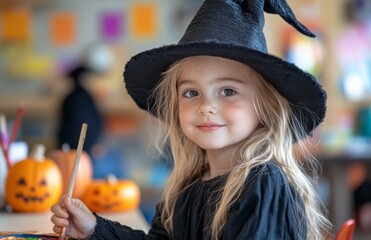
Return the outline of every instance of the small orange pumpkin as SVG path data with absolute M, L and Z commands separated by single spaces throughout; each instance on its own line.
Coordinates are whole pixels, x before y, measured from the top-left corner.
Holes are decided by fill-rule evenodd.
M 45 152 L 45 147 L 39 143 L 35 147 L 33 152 L 30 157 L 20 161 L 13 165 L 10 169 L 7 176 L 5 189 L 6 193 L 6 200 L 13 210 L 19 212 L 40 212 L 49 210 L 51 206 L 57 202 L 61 196 L 62 186 L 62 179 L 60 171 L 57 165 L 52 160 L 45 158 L 44 154 Z
M 82 200 L 88 207 L 91 211 L 100 212 L 114 212 L 127 211 L 132 210 L 138 208 L 140 201 L 140 191 L 138 185 L 134 181 L 130 180 L 119 180 L 113 175 L 108 175 L 106 180 L 94 180 L 88 189 L 85 195 Z
M 67 192 L 68 187 L 73 167 L 76 154 L 76 150 L 71 150 L 68 145 L 63 145 L 61 150 L 55 150 L 50 152 L 47 156 L 51 159 L 57 164 L 61 171 L 62 175 L 63 193 Z M 87 189 L 91 183 L 93 178 L 93 173 L 91 161 L 89 155 L 83 151 L 80 157 L 79 164 L 76 177 L 72 196 L 75 198 L 82 198 L 84 195 Z

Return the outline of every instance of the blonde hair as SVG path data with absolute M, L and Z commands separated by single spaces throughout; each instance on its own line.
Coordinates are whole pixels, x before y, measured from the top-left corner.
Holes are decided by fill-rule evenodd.
M 218 239 L 220 232 L 227 221 L 230 208 L 241 193 L 246 179 L 251 169 L 274 159 L 279 164 L 294 188 L 298 191 L 304 202 L 305 212 L 298 216 L 299 221 L 304 219 L 307 224 L 307 239 L 323 239 L 324 235 L 330 235 L 331 223 L 325 218 L 314 189 L 317 165 L 315 159 L 309 152 L 306 144 L 302 140 L 306 135 L 300 119 L 296 119 L 287 100 L 283 97 L 260 75 L 246 65 L 246 75 L 255 77 L 259 83 L 254 98 L 254 106 L 261 123 L 257 130 L 250 136 L 235 157 L 235 165 L 229 174 L 220 198 L 217 209 L 210 227 L 212 239 Z M 209 170 L 204 151 L 184 135 L 181 129 L 178 117 L 177 80 L 187 58 L 173 64 L 163 76 L 162 80 L 153 92 L 152 98 L 156 99 L 154 108 L 150 110 L 157 116 L 158 121 L 156 147 L 161 152 L 167 144 L 170 148 L 173 160 L 173 168 L 164 191 L 161 220 L 166 230 L 171 234 L 173 229 L 173 218 L 175 202 L 183 189 L 190 185 Z M 305 156 L 305 161 L 298 161 L 294 153 L 294 146 L 301 156 Z M 303 169 L 305 164 L 306 169 L 313 176 L 308 176 Z

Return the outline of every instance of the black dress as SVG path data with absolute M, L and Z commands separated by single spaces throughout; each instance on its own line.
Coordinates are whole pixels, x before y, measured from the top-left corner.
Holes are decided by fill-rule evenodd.
M 267 164 L 256 167 L 252 169 L 245 183 L 244 190 L 241 195 L 231 208 L 228 220 L 221 232 L 221 239 L 230 240 L 251 239 L 278 240 L 282 239 L 286 240 L 305 239 L 307 231 L 305 213 L 302 200 L 289 183 L 286 177 L 277 165 L 272 162 Z M 95 214 L 97 218 L 97 225 L 94 233 L 91 239 L 120 239 L 137 240 L 148 239 L 165 240 L 169 239 L 182 240 L 202 240 L 211 239 L 209 228 L 216 207 L 216 201 L 221 193 L 220 187 L 224 185 L 228 175 L 223 175 L 207 181 L 198 180 L 183 191 L 176 203 L 173 222 L 173 236 L 169 236 L 161 223 L 158 213 L 158 208 L 156 215 L 153 220 L 151 228 L 147 234 L 139 230 L 135 230 L 103 218 Z

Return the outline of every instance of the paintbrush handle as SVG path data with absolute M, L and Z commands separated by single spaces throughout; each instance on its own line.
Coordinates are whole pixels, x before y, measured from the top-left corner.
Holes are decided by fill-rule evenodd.
M 76 153 L 73 167 L 71 175 L 70 180 L 68 187 L 67 196 L 70 197 L 72 196 L 74 185 L 78 169 L 80 159 L 82 152 L 85 139 L 86 135 L 87 126 L 88 126 L 85 122 L 82 126 L 79 140 Z
M 85 123 L 83 123 L 80 134 L 78 145 L 76 152 L 74 163 L 68 187 L 67 193 L 67 197 L 71 197 L 72 195 L 76 177 L 78 169 L 80 158 L 82 152 L 85 139 L 86 135 L 87 126 L 89 126 Z M 63 240 L 65 236 L 65 228 L 62 228 L 62 229 L 58 239 Z

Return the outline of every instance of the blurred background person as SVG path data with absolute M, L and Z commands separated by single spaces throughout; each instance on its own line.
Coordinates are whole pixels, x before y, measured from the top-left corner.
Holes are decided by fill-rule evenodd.
M 99 140 L 103 131 L 103 118 L 97 106 L 93 97 L 84 85 L 88 84 L 90 75 L 99 74 L 103 74 L 109 70 L 112 60 L 110 50 L 102 45 L 94 45 L 88 49 L 88 52 L 82 61 L 67 74 L 68 79 L 72 81 L 73 87 L 70 93 L 68 93 L 62 103 L 58 135 L 58 139 L 59 147 L 66 143 L 72 148 L 77 148 L 78 136 L 82 123 L 87 123 L 89 127 L 89 131 L 87 133 L 84 146 L 84 150 L 90 154 L 93 147 Z

